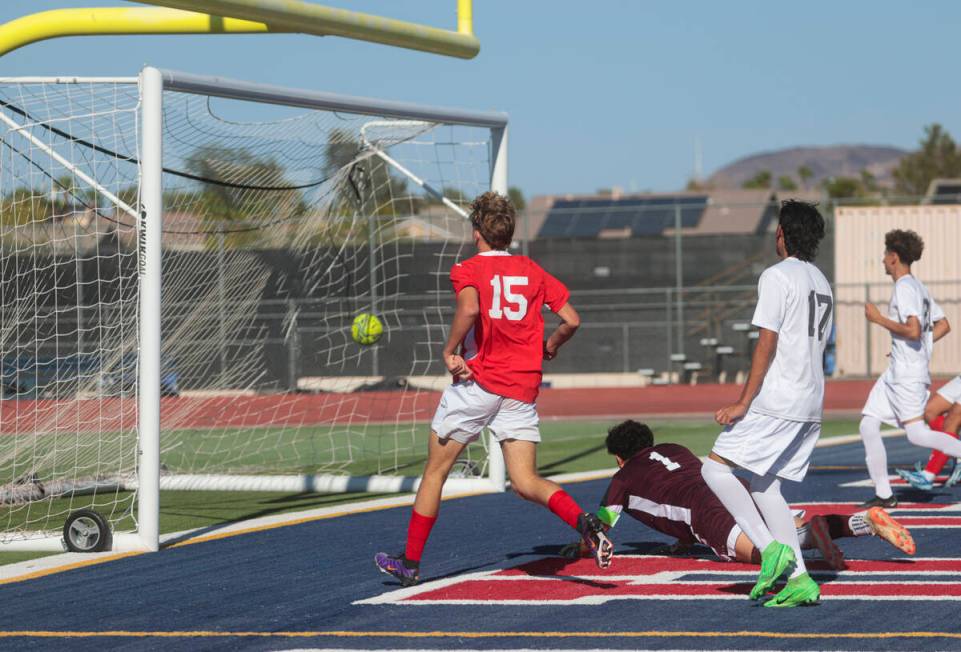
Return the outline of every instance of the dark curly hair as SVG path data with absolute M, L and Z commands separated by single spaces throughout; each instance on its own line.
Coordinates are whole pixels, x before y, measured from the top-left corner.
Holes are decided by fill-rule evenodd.
M 505 250 L 510 244 L 514 234 L 516 219 L 516 211 L 510 199 L 493 191 L 488 191 L 475 198 L 471 204 L 470 220 L 473 228 L 477 230 L 481 236 L 494 250 Z
M 921 237 L 915 232 L 911 230 L 903 230 L 897 229 L 885 233 L 885 250 L 897 254 L 902 264 L 909 265 L 920 259 L 924 248 L 924 243 Z
M 819 245 L 825 234 L 825 222 L 817 208 L 816 204 L 795 200 L 784 200 L 781 205 L 779 213 L 779 221 L 788 255 L 810 263 L 815 260 Z
M 627 420 L 610 428 L 605 442 L 609 454 L 616 455 L 626 461 L 639 451 L 650 447 L 654 445 L 653 433 L 647 425 L 631 420 Z

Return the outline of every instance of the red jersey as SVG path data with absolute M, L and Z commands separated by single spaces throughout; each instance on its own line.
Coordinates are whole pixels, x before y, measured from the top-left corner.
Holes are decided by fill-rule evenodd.
M 495 250 L 481 253 L 451 268 L 451 281 L 456 295 L 465 287 L 473 287 L 478 291 L 480 312 L 472 328 L 462 341 L 462 354 L 477 383 L 488 392 L 533 404 L 537 396 L 542 376 L 544 325 L 541 306 L 545 305 L 556 312 L 568 302 L 569 292 L 563 284 L 526 256 L 514 256 L 505 251 Z

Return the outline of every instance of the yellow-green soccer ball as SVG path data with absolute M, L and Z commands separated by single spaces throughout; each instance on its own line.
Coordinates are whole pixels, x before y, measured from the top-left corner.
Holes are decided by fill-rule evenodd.
M 363 313 L 358 315 L 354 318 L 351 330 L 353 340 L 359 344 L 364 345 L 371 345 L 377 342 L 383 333 L 383 325 L 377 316 L 369 313 Z

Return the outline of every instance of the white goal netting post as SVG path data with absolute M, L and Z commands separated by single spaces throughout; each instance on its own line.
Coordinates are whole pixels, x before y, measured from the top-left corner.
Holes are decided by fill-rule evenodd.
M 447 273 L 456 260 L 473 254 L 465 205 L 485 189 L 507 192 L 507 119 L 502 113 L 455 110 L 281 88 L 146 69 L 138 79 L 0 79 L 0 358 L 3 382 L 0 418 L 0 548 L 59 548 L 59 530 L 69 515 L 87 507 L 104 515 L 114 531 L 113 548 L 157 549 L 160 490 L 410 491 L 425 457 L 429 419 L 446 378 L 440 354 L 454 308 Z M 486 440 L 469 448 L 448 486 L 452 490 L 504 490 L 504 462 Z M 377 343 L 362 346 L 351 335 L 358 315 L 374 315 L 384 329 Z

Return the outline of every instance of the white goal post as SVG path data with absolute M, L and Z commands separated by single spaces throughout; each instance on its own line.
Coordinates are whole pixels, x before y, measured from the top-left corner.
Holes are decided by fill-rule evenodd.
M 321 492 L 416 490 L 442 367 L 440 353 L 454 307 L 447 274 L 454 261 L 472 254 L 466 204 L 487 188 L 507 195 L 508 118 L 504 113 L 442 108 L 207 77 L 146 67 L 137 78 L 0 78 L 0 235 L 0 360 L 3 364 L 0 424 L 0 550 L 60 550 L 64 521 L 83 508 L 102 512 L 113 530 L 109 550 L 158 550 L 160 492 L 178 490 Z M 504 491 L 505 470 L 499 447 L 486 438 L 472 447 L 444 491 Z M 383 324 L 381 339 L 372 345 L 351 340 L 353 317 L 369 313 Z

